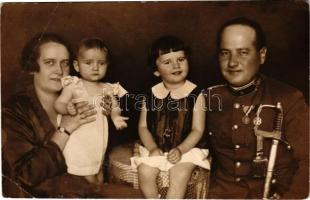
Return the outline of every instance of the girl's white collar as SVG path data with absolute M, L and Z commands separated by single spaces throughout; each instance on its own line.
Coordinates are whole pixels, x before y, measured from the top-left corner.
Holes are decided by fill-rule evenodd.
M 156 98 L 161 99 L 163 99 L 167 97 L 170 92 L 170 96 L 174 99 L 180 99 L 184 98 L 190 94 L 197 86 L 197 85 L 187 80 L 186 80 L 184 84 L 180 87 L 176 89 L 172 90 L 169 90 L 165 87 L 163 82 L 159 83 L 151 88 L 152 92 Z

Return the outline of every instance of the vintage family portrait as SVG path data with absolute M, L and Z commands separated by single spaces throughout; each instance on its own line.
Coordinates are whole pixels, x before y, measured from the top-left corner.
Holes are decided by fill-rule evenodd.
M 305 0 L 267 1 L 190 1 L 60 2 L 22 3 L 4 2 L 1 6 L 1 160 L 2 196 L 6 198 L 41 198 L 176 199 L 307 199 L 309 194 L 309 2 Z

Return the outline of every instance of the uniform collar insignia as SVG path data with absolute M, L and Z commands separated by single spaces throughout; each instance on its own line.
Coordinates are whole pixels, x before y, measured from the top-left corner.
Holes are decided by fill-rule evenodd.
M 249 83 L 243 86 L 239 87 L 233 87 L 229 85 L 228 86 L 229 89 L 231 93 L 235 96 L 242 96 L 250 93 L 257 89 L 261 82 L 261 77 L 259 77 L 255 79 Z
M 166 98 L 169 94 L 170 93 L 171 98 L 175 99 L 179 99 L 184 98 L 190 94 L 197 86 L 197 85 L 187 80 L 186 80 L 184 84 L 180 87 L 174 90 L 169 90 L 165 87 L 163 82 L 160 83 L 152 87 L 152 92 L 156 98 L 161 99 L 162 99 Z

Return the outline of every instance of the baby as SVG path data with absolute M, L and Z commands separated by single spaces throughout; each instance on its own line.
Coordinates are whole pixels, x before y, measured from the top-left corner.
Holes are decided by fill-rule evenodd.
M 82 101 L 86 101 L 95 106 L 97 112 L 96 121 L 86 124 L 82 126 L 71 134 L 69 139 L 63 152 L 66 161 L 68 173 L 80 176 L 85 176 L 88 182 L 98 184 L 103 182 L 103 176 L 101 168 L 107 146 L 108 138 L 108 123 L 106 115 L 111 112 L 111 118 L 117 130 L 127 127 L 125 120 L 129 118 L 121 116 L 121 110 L 115 97 L 116 96 L 120 97 L 124 96 L 127 92 L 123 87 L 118 84 L 103 83 L 99 81 L 106 75 L 109 59 L 109 52 L 105 44 L 101 39 L 95 38 L 89 38 L 83 40 L 80 44 L 77 53 L 77 58 L 73 62 L 75 70 L 80 74 L 81 78 L 73 76 L 69 76 L 62 78 L 63 91 L 55 103 L 55 109 L 61 114 L 67 114 L 74 115 L 78 112 L 75 108 L 75 104 Z

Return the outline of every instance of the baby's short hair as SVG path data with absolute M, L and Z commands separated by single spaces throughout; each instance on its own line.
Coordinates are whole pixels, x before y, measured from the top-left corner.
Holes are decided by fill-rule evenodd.
M 96 37 L 91 37 L 93 38 L 86 38 L 81 41 L 78 47 L 77 53 L 76 56 L 77 58 L 79 55 L 81 50 L 84 49 L 92 49 L 94 48 L 99 49 L 105 52 L 106 54 L 107 61 L 109 61 L 110 55 L 110 53 L 107 47 L 105 42 L 101 39 Z
M 154 41 L 149 52 L 148 59 L 148 63 L 151 68 L 152 66 L 153 71 L 156 71 L 156 61 L 159 56 L 172 52 L 180 51 L 184 51 L 185 55 L 188 56 L 189 56 L 189 49 L 184 43 L 182 40 L 175 36 L 169 35 L 165 35 L 167 36 L 163 36 Z

